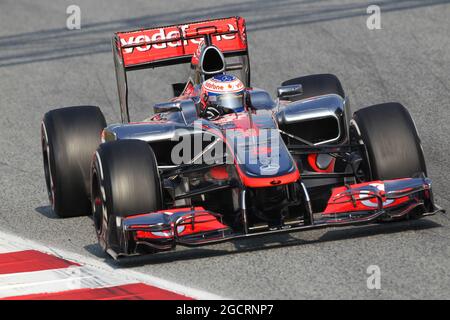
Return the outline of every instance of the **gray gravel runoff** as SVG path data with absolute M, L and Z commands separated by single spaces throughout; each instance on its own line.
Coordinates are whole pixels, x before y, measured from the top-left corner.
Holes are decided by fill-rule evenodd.
M 224 244 L 197 249 L 183 249 L 117 265 L 100 251 L 96 243 L 92 220 L 88 217 L 60 220 L 52 213 L 47 203 L 41 159 L 39 133 L 40 120 L 46 111 L 59 106 L 91 104 L 101 106 L 109 123 L 119 121 L 118 103 L 110 40 L 115 31 L 222 16 L 241 15 L 247 18 L 250 46 L 253 85 L 273 91 L 284 80 L 301 75 L 327 72 L 335 74 L 341 79 L 355 109 L 380 102 L 399 101 L 409 108 L 420 131 L 437 202 L 450 209 L 449 183 L 450 95 L 450 2 L 442 0 L 359 1 L 355 0 L 335 1 L 246 0 L 214 2 L 205 0 L 185 1 L 99 1 L 3 0 L 0 11 L 0 182 L 0 229 L 125 268 L 129 268 L 232 298 L 292 299 L 307 298 L 450 298 L 450 224 L 448 216 L 442 215 L 417 221 L 350 228 L 314 231 Z M 130 80 L 132 102 L 137 116 L 146 116 L 153 103 L 170 95 L 170 83 L 183 80 L 184 74 L 178 67 L 165 70 L 138 72 Z M 82 30 L 66 30 L 66 7 L 74 2 L 82 8 Z M 381 8 L 382 30 L 369 31 L 366 26 L 368 4 L 378 4 Z M 381 267 L 381 290 L 368 290 L 366 269 L 370 264 Z

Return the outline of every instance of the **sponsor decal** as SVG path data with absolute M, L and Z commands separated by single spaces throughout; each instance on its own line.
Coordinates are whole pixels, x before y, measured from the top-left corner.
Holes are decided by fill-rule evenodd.
M 212 45 L 213 45 L 223 52 L 241 51 L 247 48 L 245 33 L 244 22 L 242 18 L 234 18 L 221 19 L 177 25 L 117 33 L 118 41 L 118 45 L 121 49 L 125 67 L 173 58 L 193 56 L 202 44 L 205 34 L 211 34 Z
M 127 35 L 121 35 L 120 41 L 122 46 L 130 45 L 134 45 L 142 43 L 144 45 L 136 47 L 123 49 L 124 54 L 129 54 L 133 53 L 135 49 L 140 52 L 144 52 L 152 49 L 158 49 L 175 48 L 181 46 L 183 41 L 183 46 L 188 46 L 190 43 L 200 47 L 203 41 L 201 38 L 195 39 L 181 40 L 169 42 L 165 40 L 176 39 L 180 38 L 180 32 L 177 27 L 171 27 L 169 28 L 160 28 L 152 30 L 144 31 L 140 34 L 136 36 L 132 35 L 127 38 L 123 38 Z M 229 40 L 234 40 L 236 37 L 236 33 L 231 35 L 218 35 L 213 37 L 218 41 Z M 179 27 L 184 37 L 186 35 L 186 31 L 191 27 L 187 24 L 179 26 Z M 235 31 L 236 29 L 232 24 L 228 24 L 229 31 Z M 161 43 L 147 44 L 145 43 L 153 42 L 157 42 L 161 40 Z
M 210 79 L 206 81 L 203 85 L 207 91 L 220 93 L 225 92 L 236 92 L 240 91 L 244 89 L 244 85 L 240 80 L 233 76 L 225 75 L 221 75 Z
M 159 232 L 151 232 L 154 236 L 159 237 L 169 238 L 173 237 L 173 232 L 171 231 L 163 231 Z M 185 226 L 178 226 L 177 229 L 177 233 L 180 234 L 185 230 Z
M 377 208 L 378 206 L 378 202 L 370 196 L 360 193 L 359 198 L 362 200 L 361 203 L 366 206 L 372 208 Z M 374 187 L 378 189 L 383 195 L 385 191 L 384 183 L 371 183 L 369 185 Z M 383 201 L 383 205 L 384 207 L 389 205 L 393 203 L 395 201 L 391 199 Z M 367 199 L 365 200 L 362 199 Z

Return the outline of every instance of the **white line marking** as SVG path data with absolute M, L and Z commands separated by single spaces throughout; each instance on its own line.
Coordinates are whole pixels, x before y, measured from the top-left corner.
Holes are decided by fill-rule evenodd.
M 0 275 L 0 298 L 37 294 L 50 293 L 89 288 L 93 289 L 123 285 L 128 283 L 128 281 L 106 274 L 100 274 L 98 270 L 87 267 L 72 266 L 67 268 L 30 272 L 7 274 Z
M 24 248 L 10 243 L 0 243 L 0 254 L 4 253 L 8 253 L 13 252 L 20 251 L 24 250 Z
M 49 247 L 31 240 L 26 239 L 2 231 L 0 234 L 0 250 L 5 250 L 8 248 L 13 248 L 13 251 L 32 249 L 38 250 L 46 253 L 50 253 L 61 258 L 79 263 L 84 265 L 92 270 L 96 270 L 99 274 L 106 275 L 114 273 L 114 277 L 120 278 L 128 283 L 140 282 L 166 290 L 170 291 L 196 299 L 203 300 L 224 300 L 229 299 L 195 288 L 189 287 L 167 280 L 132 270 L 124 270 L 115 268 L 95 259 L 61 249 Z

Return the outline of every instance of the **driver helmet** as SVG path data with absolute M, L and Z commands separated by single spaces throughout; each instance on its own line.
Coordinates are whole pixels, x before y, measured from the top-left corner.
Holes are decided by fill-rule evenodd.
M 201 112 L 207 119 L 214 119 L 229 113 L 235 113 L 244 111 L 244 93 L 245 87 L 241 80 L 232 75 L 220 74 L 221 75 L 216 75 L 209 79 L 203 82 L 201 90 L 200 103 Z

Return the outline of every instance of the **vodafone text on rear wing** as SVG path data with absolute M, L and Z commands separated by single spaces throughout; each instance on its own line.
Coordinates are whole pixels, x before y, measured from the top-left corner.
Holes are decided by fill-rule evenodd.
M 122 118 L 122 122 L 129 122 L 127 78 L 127 71 L 158 67 L 191 62 L 192 58 L 206 36 L 226 57 L 245 56 L 248 65 L 248 51 L 245 24 L 245 20 L 240 16 L 218 19 L 145 29 L 141 29 L 133 31 L 115 33 L 112 43 Z M 249 86 L 249 72 L 246 82 Z

